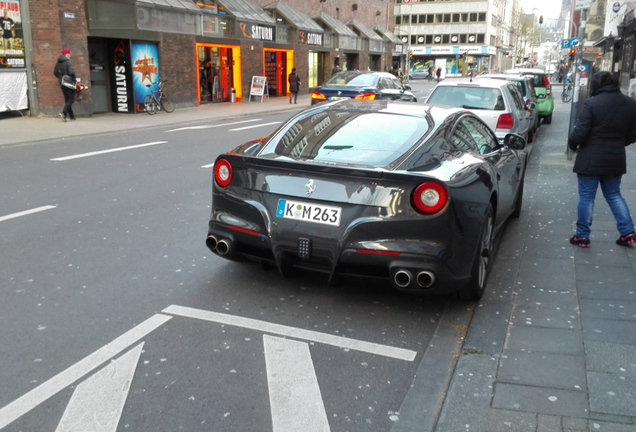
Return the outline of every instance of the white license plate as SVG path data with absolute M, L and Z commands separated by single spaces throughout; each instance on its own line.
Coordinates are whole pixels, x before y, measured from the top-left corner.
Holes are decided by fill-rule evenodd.
M 330 225 L 339 226 L 341 217 L 342 209 L 338 207 L 329 206 L 312 203 L 308 203 L 283 199 L 279 199 L 276 214 L 279 217 L 305 221 Z
M 343 96 L 334 96 L 327 98 L 330 100 L 337 100 L 350 99 L 349 97 Z

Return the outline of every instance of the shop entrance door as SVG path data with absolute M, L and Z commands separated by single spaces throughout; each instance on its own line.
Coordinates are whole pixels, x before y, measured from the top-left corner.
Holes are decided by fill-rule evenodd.
M 200 103 L 213 102 L 226 102 L 230 101 L 231 90 L 234 88 L 234 69 L 235 63 L 233 53 L 233 47 L 209 45 L 205 44 L 197 44 L 197 54 L 199 62 L 198 74 L 199 76 L 199 87 Z
M 268 88 L 270 97 L 275 96 L 287 96 L 287 77 L 291 70 L 288 70 L 288 57 L 286 51 L 264 51 L 265 61 L 265 73 L 268 83 Z
M 109 81 L 108 74 L 109 68 L 107 52 L 107 44 L 105 40 L 101 40 L 89 39 L 88 44 L 90 75 L 90 83 L 88 83 L 90 90 L 92 102 L 92 113 L 99 113 L 110 112 L 109 102 L 110 100 L 108 88 Z M 86 80 L 82 77 L 82 81 Z

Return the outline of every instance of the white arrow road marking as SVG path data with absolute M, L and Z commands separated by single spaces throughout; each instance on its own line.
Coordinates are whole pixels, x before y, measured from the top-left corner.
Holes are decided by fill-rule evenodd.
M 145 147 L 150 146 L 158 145 L 167 143 L 167 141 L 159 141 L 130 146 L 111 149 L 100 151 L 86 153 L 57 158 L 51 159 L 49 160 L 53 161 L 63 161 L 81 158 L 110 153 Z
M 263 119 L 252 119 L 248 120 L 240 121 L 228 123 L 215 125 L 205 125 L 186 127 L 175 129 L 169 130 L 165 132 L 172 132 L 184 130 L 191 130 L 204 129 L 221 127 L 245 123 L 259 121 Z
M 172 305 L 161 311 L 167 314 L 175 315 L 193 318 L 246 328 L 268 333 L 326 344 L 346 349 L 350 349 L 402 360 L 413 361 L 417 355 L 415 351 L 368 342 L 307 330 L 276 324 L 258 320 L 186 307 L 176 305 Z
M 56 432 L 76 432 L 80 431 L 103 432 L 116 432 L 121 415 L 143 347 L 143 342 L 77 386 L 59 423 Z
M 266 126 L 278 124 L 280 124 L 283 122 L 281 121 L 276 121 L 278 122 L 273 122 L 256 125 L 239 128 L 230 129 L 227 131 L 240 131 L 244 130 L 249 129 Z
M 330 430 L 327 417 L 312 361 L 308 344 L 304 342 L 300 342 L 267 335 L 263 335 L 265 357 L 273 427 L 273 432 L 329 432 Z
M 87 374 L 134 343 L 171 319 L 172 317 L 160 314 L 156 314 L 125 333 L 116 339 L 91 354 L 19 398 L 0 409 L 0 430 L 51 397 Z
M 47 210 L 56 208 L 56 206 L 48 205 L 24 211 L 11 214 L 3 216 L 0 217 L 0 222 L 11 219 L 36 213 L 41 212 Z

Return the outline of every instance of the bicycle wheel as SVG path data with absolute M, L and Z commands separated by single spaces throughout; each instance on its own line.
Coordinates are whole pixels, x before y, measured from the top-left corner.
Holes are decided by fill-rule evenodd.
M 172 96 L 163 93 L 160 101 L 161 103 L 161 107 L 168 113 L 172 113 L 175 109 L 175 104 L 173 99 Z
M 572 88 L 568 86 L 563 92 L 562 95 L 562 101 L 567 103 L 568 101 L 569 103 L 572 98 Z
M 152 95 L 146 95 L 144 98 L 144 108 L 146 112 L 150 115 L 156 114 L 157 110 L 157 105 L 156 101 Z

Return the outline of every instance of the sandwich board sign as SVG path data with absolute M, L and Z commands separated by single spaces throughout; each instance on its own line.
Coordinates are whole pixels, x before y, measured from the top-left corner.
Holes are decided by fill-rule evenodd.
M 253 76 L 252 79 L 250 89 L 250 94 L 249 101 L 251 102 L 251 96 L 261 97 L 261 102 L 263 102 L 263 99 L 266 95 L 269 99 L 267 80 L 267 77 L 257 76 Z

